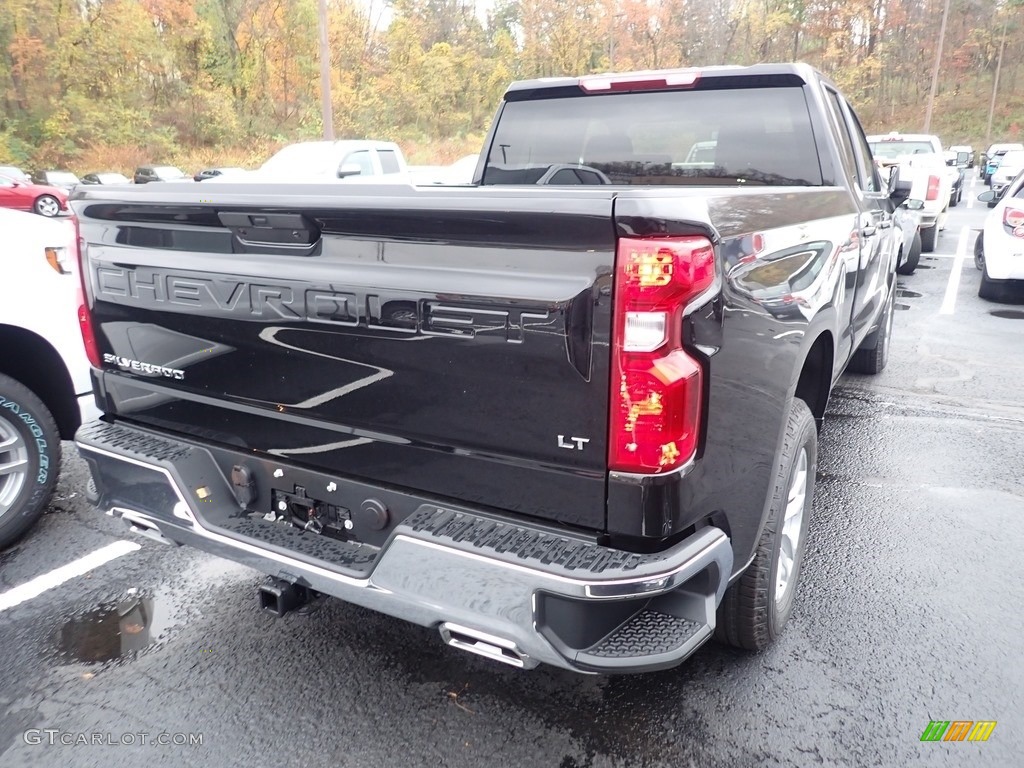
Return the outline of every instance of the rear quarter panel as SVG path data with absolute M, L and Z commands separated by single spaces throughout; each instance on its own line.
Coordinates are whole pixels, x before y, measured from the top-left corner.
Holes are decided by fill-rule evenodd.
M 669 477 L 645 483 L 612 472 L 609 483 L 609 531 L 630 535 L 669 537 L 707 520 L 726 529 L 732 538 L 740 569 L 752 550 L 767 508 L 787 412 L 804 361 L 813 344 L 822 338 L 834 352 L 834 367 L 823 374 L 828 386 L 845 365 L 853 345 L 850 321 L 858 274 L 859 245 L 854 235 L 857 215 L 850 192 L 840 187 L 728 191 L 688 202 L 700 212 L 657 197 L 619 198 L 615 216 L 621 232 L 641 220 L 666 232 L 692 233 L 690 221 L 704 219 L 712 224 L 709 233 L 717 242 L 723 279 L 721 296 L 690 315 L 689 352 L 703 361 L 707 380 L 702 453 L 682 479 Z

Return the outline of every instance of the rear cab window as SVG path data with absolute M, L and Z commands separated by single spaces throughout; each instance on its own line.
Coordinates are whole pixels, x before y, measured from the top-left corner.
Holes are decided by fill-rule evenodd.
M 484 185 L 550 184 L 557 185 L 597 184 L 695 186 L 722 185 L 791 186 L 822 186 L 822 175 L 804 88 L 792 86 L 630 92 L 594 95 L 566 95 L 507 102 L 502 110 L 487 159 L 482 181 Z
M 378 150 L 378 156 L 380 160 L 383 173 L 388 174 L 399 173 L 401 169 L 395 150 Z

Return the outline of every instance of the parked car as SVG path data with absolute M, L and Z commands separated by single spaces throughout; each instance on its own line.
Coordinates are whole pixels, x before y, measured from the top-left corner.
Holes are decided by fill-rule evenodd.
M 980 176 L 985 183 L 989 183 L 990 178 L 998 164 L 997 158 L 1000 157 L 1008 151 L 1017 150 L 1024 150 L 1024 144 L 1018 143 L 997 143 L 991 145 L 988 149 L 982 156 L 982 162 L 979 169 Z
M 975 164 L 975 152 L 972 146 L 968 145 L 954 145 L 949 148 L 950 151 L 956 154 L 957 160 L 957 165 L 964 168 L 973 168 Z
M 947 158 L 946 163 L 950 170 L 949 175 L 952 181 L 951 186 L 948 207 L 956 207 L 962 199 L 963 189 L 963 185 L 965 177 L 964 169 L 966 166 L 958 163 L 958 155 L 952 152 L 953 156 Z
M 77 259 L 77 237 L 72 219 L 48 220 L 22 212 L 0 210 L 0 232 L 4 233 L 3 258 L 9 279 L 0 281 L 0 549 L 8 546 L 25 533 L 42 514 L 57 482 L 61 461 L 61 440 L 70 440 L 81 422 L 98 416 L 92 393 L 90 370 L 82 339 L 78 317 L 80 286 Z
M 173 166 L 148 165 L 139 167 L 135 170 L 133 179 L 136 184 L 141 184 L 155 182 L 159 182 L 178 181 L 187 178 L 186 174 L 179 169 Z
M 987 190 L 978 196 L 978 200 L 989 203 L 996 202 L 994 209 L 988 214 L 982 231 L 975 245 L 975 263 L 983 271 L 978 294 L 981 298 L 999 301 L 1010 281 L 1024 281 L 1024 171 L 1021 171 L 1005 189 L 1000 199 L 996 200 L 994 190 Z
M 0 175 L 20 181 L 28 183 L 32 181 L 30 175 L 21 169 L 15 166 L 0 166 Z
M 1011 184 L 1024 168 L 1024 150 L 1010 150 L 1001 156 L 999 164 L 995 169 L 990 179 L 990 185 L 995 197 L 993 201 L 989 203 L 989 207 L 994 207 L 1006 187 Z
M 218 167 L 204 169 L 196 173 L 193 177 L 194 181 L 198 182 L 221 176 L 243 173 L 246 170 L 238 167 Z
M 80 182 L 79 178 L 73 173 L 69 171 L 50 170 L 36 171 L 32 176 L 32 182 L 39 185 L 56 187 L 62 189 L 68 193 L 76 187 Z
M 419 188 L 404 182 L 362 186 L 335 181 L 346 154 L 330 154 L 321 182 L 291 188 L 272 179 L 222 186 L 214 216 L 205 187 L 135 195 L 86 188 L 72 203 L 81 224 L 87 334 L 106 417 L 80 428 L 76 440 L 95 480 L 98 505 L 155 539 L 185 544 L 253 565 L 274 578 L 259 591 L 263 608 L 282 615 L 316 594 L 336 596 L 435 629 L 447 645 L 522 669 L 547 664 L 587 673 L 655 671 L 679 664 L 713 636 L 742 649 L 761 650 L 781 633 L 796 603 L 817 474 L 818 432 L 832 388 L 844 370 L 875 374 L 886 366 L 895 313 L 897 244 L 889 189 L 879 177 L 858 118 L 833 84 L 806 64 L 774 64 L 539 79 L 513 84 L 506 92 L 473 175 L 473 186 Z M 681 123 L 694 141 L 715 140 L 712 168 L 677 170 L 691 147 L 679 145 Z M 147 227 L 119 226 L 123 204 Z
M 909 198 L 923 201 L 924 205 L 920 212 L 921 219 L 920 230 L 923 252 L 934 252 L 939 233 L 945 226 L 946 213 L 949 207 L 958 203 L 963 191 L 957 191 L 957 179 L 961 177 L 960 170 L 946 165 L 940 140 L 937 136 L 921 134 L 905 134 L 891 132 L 887 134 L 867 136 L 874 157 L 885 167 L 900 166 L 900 178 L 913 180 L 913 189 Z
M 83 176 L 80 182 L 84 185 L 103 185 L 126 184 L 132 183 L 132 180 L 122 174 L 115 172 L 93 172 Z
M 67 211 L 67 195 L 64 190 L 54 187 L 35 184 L 30 181 L 26 182 L 5 176 L 0 176 L 0 207 L 24 211 L 30 211 L 46 217 L 53 217 Z

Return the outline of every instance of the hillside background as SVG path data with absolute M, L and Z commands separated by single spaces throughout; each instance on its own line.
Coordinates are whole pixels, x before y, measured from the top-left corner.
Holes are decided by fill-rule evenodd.
M 922 130 L 938 36 L 943 0 L 497 0 L 484 15 L 463 0 L 394 0 L 384 14 L 357 0 L 328 0 L 335 129 L 339 137 L 398 140 L 414 163 L 444 163 L 478 150 L 504 87 L 517 78 L 648 68 L 801 60 L 826 71 L 850 98 L 869 132 Z M 128 171 L 145 161 L 175 164 L 190 172 L 207 165 L 257 165 L 285 142 L 321 136 L 317 0 L 0 0 L 0 162 L 39 168 Z M 969 143 L 981 149 L 1004 26 L 1007 34 L 991 140 L 1020 140 L 1024 125 L 1024 9 L 1020 0 L 951 0 L 933 127 L 946 144 Z

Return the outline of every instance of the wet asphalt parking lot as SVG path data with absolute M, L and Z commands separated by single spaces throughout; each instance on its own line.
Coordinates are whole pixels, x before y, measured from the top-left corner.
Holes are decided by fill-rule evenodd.
M 0 555 L 0 766 L 226 766 L 588 766 L 1016 766 L 1024 752 L 1024 584 L 1020 556 L 1024 535 L 1024 290 L 1013 305 L 979 300 L 972 244 L 988 210 L 964 194 L 933 254 L 925 254 L 916 275 L 902 278 L 889 367 L 879 377 L 845 377 L 834 394 L 822 439 L 819 475 L 804 572 L 794 617 L 777 644 L 759 655 L 708 645 L 675 671 L 634 677 L 586 677 L 547 668 L 522 673 L 442 646 L 436 633 L 336 601 L 324 599 L 282 619 L 259 613 L 256 592 L 262 576 L 191 549 L 171 548 L 135 536 L 85 503 L 86 468 L 69 443 L 60 486 L 47 515 L 28 537 Z M 922 743 L 919 738 L 930 720 L 995 720 L 998 724 L 986 743 Z M 18 587 L 98 550 L 119 556 L 26 600 Z M 985 189 L 968 171 L 973 195 Z

